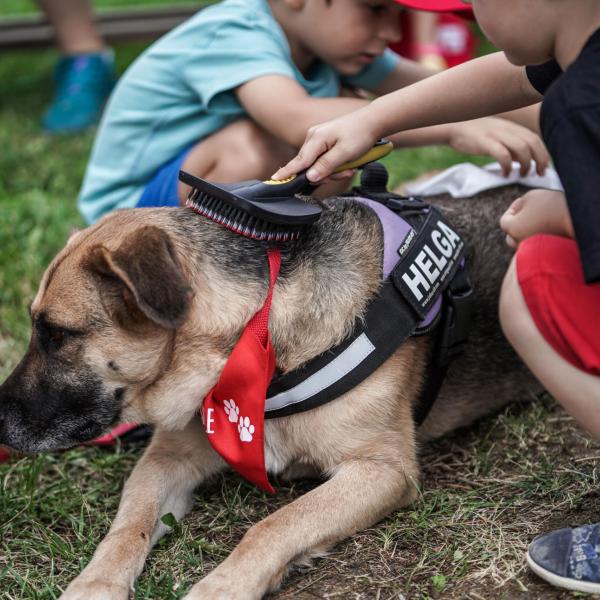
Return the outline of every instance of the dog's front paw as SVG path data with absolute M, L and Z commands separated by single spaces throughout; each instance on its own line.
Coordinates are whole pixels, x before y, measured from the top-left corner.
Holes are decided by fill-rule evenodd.
M 264 595 L 260 591 L 251 589 L 251 586 L 245 585 L 243 579 L 232 575 L 226 576 L 215 571 L 193 586 L 183 600 L 259 600 Z
M 68 587 L 64 593 L 60 596 L 59 600 L 128 600 L 130 596 L 130 591 L 127 586 L 122 586 L 115 583 L 97 579 L 84 579 L 78 576 Z

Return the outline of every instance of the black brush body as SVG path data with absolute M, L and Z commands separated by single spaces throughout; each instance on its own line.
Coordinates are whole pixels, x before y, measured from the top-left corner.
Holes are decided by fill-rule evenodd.
M 187 206 L 204 216 L 243 236 L 262 241 L 284 242 L 298 239 L 304 228 L 318 220 L 321 213 L 320 205 L 309 203 L 298 195 L 308 195 L 319 185 L 309 181 L 304 171 L 285 180 L 253 180 L 230 184 L 214 184 L 183 171 L 179 172 L 179 179 L 192 188 L 188 197 Z M 393 148 L 391 143 L 382 139 L 367 153 L 355 161 L 343 165 L 334 172 L 340 172 L 348 169 L 359 168 L 384 156 Z

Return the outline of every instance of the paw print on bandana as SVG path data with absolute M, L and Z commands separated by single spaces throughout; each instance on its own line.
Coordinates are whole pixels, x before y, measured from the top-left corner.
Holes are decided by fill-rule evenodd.
M 255 431 L 255 427 L 250 423 L 250 419 L 247 417 L 240 417 L 238 424 L 238 430 L 241 442 L 251 442 L 253 438 L 253 434 Z
M 239 408 L 233 399 L 229 400 L 224 400 L 224 408 L 225 412 L 228 416 L 228 420 L 233 423 L 237 423 L 239 416 Z

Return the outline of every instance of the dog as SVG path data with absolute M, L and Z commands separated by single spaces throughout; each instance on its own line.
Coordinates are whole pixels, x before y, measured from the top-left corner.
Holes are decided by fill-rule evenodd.
M 0 389 L 0 443 L 27 453 L 64 449 L 92 439 L 121 420 L 149 423 L 156 429 L 151 442 L 125 485 L 120 507 L 112 526 L 89 563 L 61 596 L 62 600 L 127 600 L 151 547 L 169 530 L 160 517 L 171 512 L 179 521 L 190 509 L 194 488 L 228 466 L 212 448 L 198 414 L 203 399 L 215 383 L 246 323 L 260 309 L 268 291 L 268 271 L 264 245 L 237 235 L 185 208 L 120 210 L 72 236 L 45 273 L 31 306 L 32 336 L 26 354 Z M 440 197 L 434 201 L 467 243 L 469 266 L 477 297 L 471 334 L 465 352 L 452 364 L 436 402 L 424 423 L 417 428 L 412 415 L 427 372 L 433 336 L 410 337 L 389 359 L 357 387 L 337 399 L 306 412 L 265 421 L 265 461 L 269 472 L 282 475 L 316 473 L 327 478 L 311 491 L 252 526 L 227 559 L 190 589 L 184 599 L 257 599 L 278 586 L 290 566 L 375 523 L 416 498 L 419 478 L 418 445 L 493 412 L 538 387 L 504 339 L 497 320 L 497 304 L 502 279 L 512 255 L 497 224 L 500 216 L 522 189 L 510 187 L 462 200 Z M 322 217 L 302 240 L 283 247 L 281 273 L 274 290 L 269 325 L 279 371 L 288 372 L 345 339 L 381 285 L 382 235 L 379 222 L 370 208 L 345 198 L 326 199 Z

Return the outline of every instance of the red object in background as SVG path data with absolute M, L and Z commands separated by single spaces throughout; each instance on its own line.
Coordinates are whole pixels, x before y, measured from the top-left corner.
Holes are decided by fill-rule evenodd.
M 472 13 L 472 8 L 462 0 L 395 0 L 399 3 L 409 8 L 425 11 L 445 12 L 456 11 Z
M 106 446 L 110 446 L 115 444 L 118 438 L 138 428 L 140 424 L 134 423 L 124 423 L 116 426 L 106 434 L 96 438 L 91 441 L 86 443 L 86 445 Z
M 142 429 L 139 424 L 121 424 L 116 426 L 108 433 L 89 442 L 84 445 L 103 446 L 111 446 L 115 444 L 118 438 L 134 431 L 139 428 Z M 10 457 L 10 451 L 0 445 L 0 463 L 7 461 Z M 142 439 L 150 434 L 139 433 L 138 439 Z
M 440 55 L 449 67 L 455 66 L 474 58 L 477 46 L 477 40 L 467 21 L 452 13 L 445 13 L 440 15 L 437 30 L 437 39 Z M 412 37 L 408 13 L 404 12 L 401 16 L 401 23 L 402 39 L 389 47 L 402 56 L 412 59 L 418 59 Z

